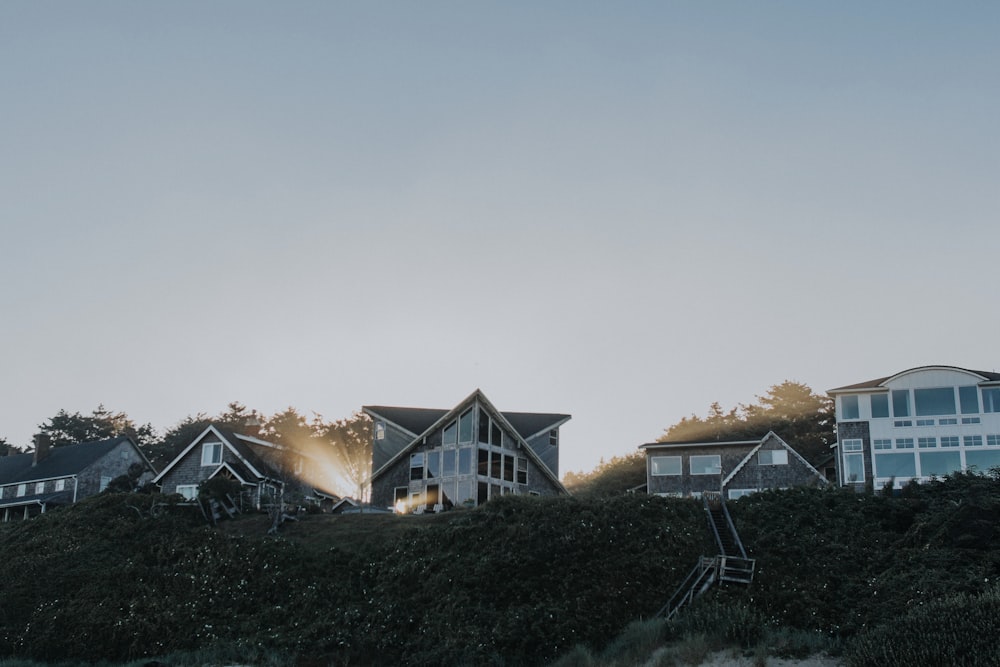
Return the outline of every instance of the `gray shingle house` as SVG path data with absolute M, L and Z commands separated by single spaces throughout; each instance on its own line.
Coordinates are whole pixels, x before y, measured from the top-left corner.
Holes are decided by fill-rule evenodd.
M 373 419 L 373 472 L 371 480 L 371 505 L 405 511 L 438 511 L 458 506 L 475 506 L 493 497 L 507 494 L 554 495 L 568 493 L 558 479 L 559 451 L 559 428 L 570 419 L 570 414 L 501 412 L 478 389 L 450 410 L 380 406 L 364 406 L 362 411 Z
M 761 490 L 807 485 L 814 486 L 826 485 L 828 480 L 776 434 L 770 432 L 759 440 L 691 442 L 658 442 L 641 445 L 639 449 L 645 452 L 647 464 L 647 491 L 652 494 L 683 497 L 698 497 L 707 492 L 723 493 L 725 498 L 733 499 Z
M 301 494 L 303 499 L 322 504 L 322 500 L 335 501 L 340 497 L 322 489 L 313 461 L 309 457 L 253 436 L 234 432 L 211 424 L 164 468 L 154 480 L 165 494 L 177 493 L 188 499 L 195 499 L 201 482 L 220 477 L 238 482 L 242 489 L 243 509 L 261 509 L 268 501 L 293 491 Z
M 103 491 L 114 478 L 132 473 L 140 484 L 152 478 L 156 472 L 131 437 L 122 436 L 105 440 L 55 447 L 51 447 L 47 438 L 38 436 L 34 452 L 0 457 L 0 519 L 6 521 L 34 516 L 57 506 L 68 505 Z

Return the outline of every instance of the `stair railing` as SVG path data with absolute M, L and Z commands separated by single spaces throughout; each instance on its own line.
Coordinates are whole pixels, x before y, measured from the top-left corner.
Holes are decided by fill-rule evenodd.
M 719 557 L 702 557 L 679 586 L 668 602 L 657 612 L 656 617 L 663 616 L 668 620 L 674 616 L 681 608 L 692 601 L 695 597 L 708 588 L 710 584 L 714 582 L 717 576 L 719 567 Z

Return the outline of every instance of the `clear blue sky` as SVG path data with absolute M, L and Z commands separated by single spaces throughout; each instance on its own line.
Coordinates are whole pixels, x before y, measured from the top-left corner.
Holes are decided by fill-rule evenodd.
M 573 413 L 563 433 L 562 471 L 592 469 L 600 459 L 630 452 L 684 415 L 749 401 L 783 379 L 801 381 L 820 391 L 929 363 L 997 370 L 1000 178 L 1000 4 L 992 2 L 139 2 L 6 1 L 0 4 L 0 435 L 20 446 L 57 410 L 89 412 L 100 403 L 164 430 L 189 414 L 219 412 L 234 399 L 269 414 L 290 406 L 338 419 L 369 403 L 449 408 L 479 386 L 500 409 Z

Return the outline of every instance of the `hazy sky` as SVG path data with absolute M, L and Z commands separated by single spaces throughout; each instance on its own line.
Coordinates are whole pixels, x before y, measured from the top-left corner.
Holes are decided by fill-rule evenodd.
M 990 2 L 247 2 L 60 2 L 3 0 L 0 11 L 0 435 L 20 446 L 58 409 L 88 413 L 100 404 L 164 431 L 189 414 L 219 412 L 232 400 L 269 414 L 289 406 L 335 420 L 369 404 L 449 408 L 479 386 L 500 410 L 571 413 L 562 435 L 562 474 L 632 451 L 684 415 L 748 402 L 787 378 L 821 391 L 930 363 L 997 371 L 1000 175 L 1000 3 Z

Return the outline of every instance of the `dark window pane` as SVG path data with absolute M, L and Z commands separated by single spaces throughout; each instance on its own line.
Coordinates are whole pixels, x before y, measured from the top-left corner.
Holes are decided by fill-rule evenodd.
M 497 452 L 490 452 L 491 456 L 491 461 L 490 476 L 496 479 L 501 479 L 501 473 L 502 455 Z
M 514 481 L 514 457 L 509 455 L 503 455 L 504 463 L 503 478 L 505 481 L 512 482 Z
M 888 394 L 876 394 L 871 396 L 871 414 L 872 418 L 889 418 Z
M 479 419 L 478 430 L 478 440 L 480 443 L 489 444 L 490 422 L 489 417 L 484 410 L 480 409 L 478 415 Z
M 439 489 L 439 485 L 428 485 L 426 493 L 426 503 L 430 509 L 432 507 L 440 502 Z
M 917 416 L 949 415 L 956 414 L 955 401 L 955 393 L 952 387 L 943 388 L 915 389 L 914 394 L 916 412 Z
M 847 420 L 855 420 L 859 418 L 858 395 L 841 396 L 841 418 Z
M 466 447 L 458 449 L 459 469 L 459 474 L 473 474 L 472 463 L 472 448 Z
M 910 416 L 909 405 L 909 390 L 892 390 L 893 416 L 898 417 Z
M 503 443 L 502 432 L 499 426 L 494 422 L 492 426 L 491 434 L 492 438 L 491 443 L 496 446 L 502 446 Z
M 445 445 L 456 443 L 457 429 L 457 422 L 453 421 L 446 426 L 443 432 L 442 441 Z
M 478 474 L 486 477 L 489 473 L 489 451 L 485 449 L 478 449 Z
M 472 441 L 473 435 L 473 412 L 471 408 L 461 415 L 459 419 L 459 442 L 464 443 Z
M 427 479 L 435 478 L 440 476 L 440 452 L 433 451 L 427 453 Z
M 979 408 L 978 391 L 976 386 L 964 386 L 959 388 L 959 394 L 962 414 L 975 414 L 979 413 Z
M 446 450 L 442 452 L 442 474 L 445 476 L 454 476 L 456 472 L 455 462 L 456 464 L 456 454 L 455 450 Z
M 484 482 L 479 482 L 478 485 L 477 500 L 477 504 L 481 505 L 488 501 L 488 491 L 489 487 L 488 483 Z

